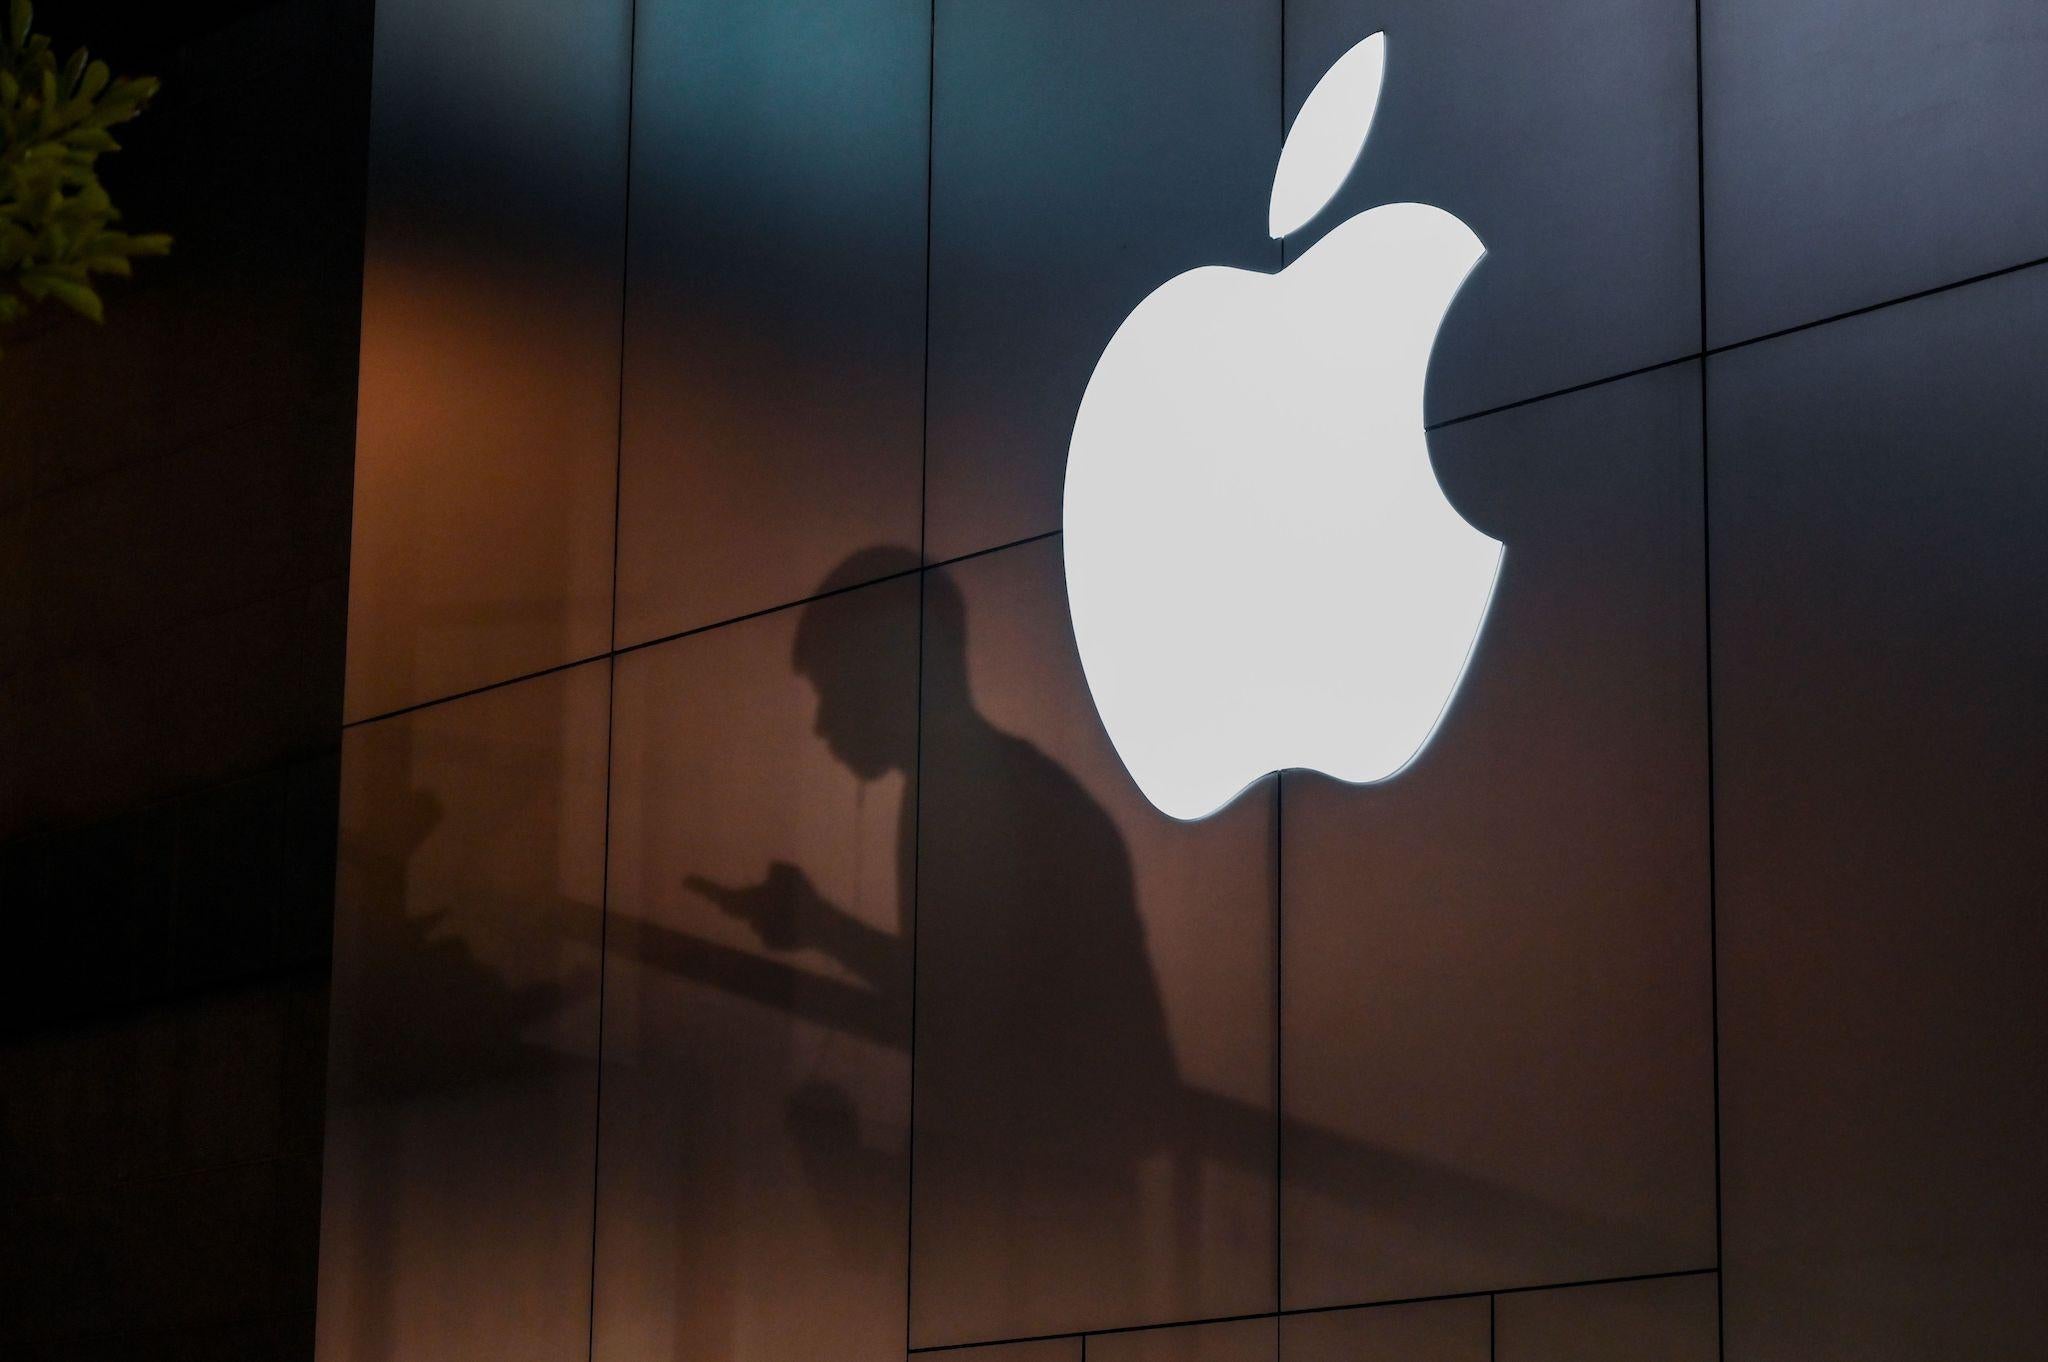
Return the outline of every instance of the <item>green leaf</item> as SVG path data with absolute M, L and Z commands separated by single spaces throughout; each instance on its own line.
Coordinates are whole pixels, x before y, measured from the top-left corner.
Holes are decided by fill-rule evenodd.
M 97 178 L 95 159 L 120 147 L 108 128 L 136 117 L 161 88 L 153 77 L 116 79 L 107 65 L 78 48 L 60 61 L 46 36 L 32 32 L 31 0 L 8 0 L 6 45 L 0 47 L 0 324 L 20 319 L 39 301 L 54 300 L 98 323 L 104 317 L 103 301 L 91 282 L 95 276 L 131 277 L 135 258 L 167 254 L 172 240 L 162 233 L 129 234 L 116 228 L 122 216 Z
M 100 297 L 91 287 L 65 279 L 52 277 L 47 280 L 50 295 L 80 314 L 97 323 L 104 321 L 103 306 Z

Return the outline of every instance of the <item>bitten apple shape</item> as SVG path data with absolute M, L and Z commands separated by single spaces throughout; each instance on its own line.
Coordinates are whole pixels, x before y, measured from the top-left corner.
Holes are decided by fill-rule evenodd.
M 1307 767 L 1355 784 L 1385 780 L 1413 762 L 1436 730 L 1464 673 L 1489 607 L 1504 551 L 1452 508 L 1434 477 L 1422 419 L 1427 360 L 1446 310 L 1485 249 L 1462 221 L 1434 207 L 1396 202 L 1345 220 L 1275 275 L 1223 267 L 1196 268 L 1161 285 L 1123 321 L 1097 364 L 1077 413 L 1066 474 L 1063 542 L 1072 619 L 1086 678 L 1110 738 L 1141 791 L 1167 815 L 1189 820 L 1212 814 L 1269 771 Z M 1378 93 L 1385 43 L 1378 33 L 1345 54 L 1310 94 L 1283 147 L 1272 204 L 1272 235 L 1284 236 L 1310 220 L 1335 193 L 1363 147 Z

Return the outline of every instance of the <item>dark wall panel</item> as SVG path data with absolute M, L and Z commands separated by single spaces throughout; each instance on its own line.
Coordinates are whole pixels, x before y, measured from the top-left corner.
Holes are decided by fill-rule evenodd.
M 1709 315 L 1714 344 L 1746 338 L 2048 255 L 2048 118 L 2041 93 L 2048 85 L 2048 9 L 2034 0 L 1948 0 L 1937 7 L 1909 0 L 1706 0 L 1703 6 Z
M 1716 1280 L 1708 1273 L 1661 1279 L 1504 1294 L 1496 1299 L 1494 1362 L 1636 1362 L 1653 1357 L 1658 1362 L 1719 1362 Z
M 1045 541 L 981 558 L 926 576 L 917 978 L 916 1139 L 913 1198 L 912 1343 L 920 1346 L 1253 1312 L 1273 1306 L 1273 806 L 1270 780 L 1204 824 L 1179 824 L 1154 811 L 1129 781 L 1091 709 L 1067 619 L 1058 543 Z
M 1419 201 L 1453 212 L 1472 228 L 1488 250 L 1449 312 L 1430 370 L 1426 417 L 1440 421 L 1687 354 L 1697 349 L 1699 322 L 1694 27 L 1693 0 L 1579 0 L 1533 5 L 1514 0 L 1290 0 L 1286 7 L 1287 100 L 1290 118 L 1335 59 L 1372 32 L 1388 34 L 1383 91 L 1362 161 L 1329 209 L 1288 242 L 1290 260 L 1345 217 L 1384 202 Z
M 627 103 L 628 0 L 569 5 L 543 0 L 425 0 L 381 6 L 377 14 L 345 711 L 352 721 L 592 655 L 609 647 Z
M 951 1362 L 1083 1362 L 1082 1339 L 1071 1338 L 974 1348 L 948 1350 L 944 1355 Z
M 335 932 L 317 1353 L 323 1362 L 375 1362 L 414 1357 L 551 1361 L 583 1356 L 588 1332 L 609 664 L 602 661 L 349 731 L 343 743 L 341 858 Z
M 604 1362 L 652 1358 L 745 1358 L 755 1362 L 897 1359 L 904 1347 L 912 880 L 919 584 L 907 577 L 621 657 L 615 715 L 594 1356 Z
M 632 643 L 801 598 L 844 556 L 871 542 L 918 543 L 922 454 L 926 194 L 931 15 L 928 0 L 644 0 L 638 8 L 619 574 L 619 640 Z
M 1075 411 L 1097 358 L 1125 315 L 1159 284 L 1197 265 L 1277 266 L 1280 254 L 1264 228 L 1280 125 L 1278 0 L 939 0 L 936 28 L 926 549 L 937 560 L 1059 528 L 1065 458 Z
M 2048 271 L 2025 272 L 1702 359 L 1703 280 L 1714 341 L 1738 341 L 2043 255 L 2048 21 L 2019 0 L 1833 5 L 1817 0 L 733 0 L 388 4 L 378 31 L 349 659 L 346 858 L 321 1349 L 326 1357 L 881 1359 L 934 1348 L 1006 1362 L 1717 1358 L 1724 1279 L 1729 1359 L 2032 1354 L 2042 1295 L 2041 916 L 2048 478 L 2040 463 Z M 1076 659 L 1056 534 L 1075 407 L 1105 343 L 1143 297 L 1195 266 L 1275 271 L 1350 216 L 1407 200 L 1455 213 L 1489 248 L 1447 315 L 1425 394 L 1435 472 L 1458 511 L 1507 551 L 1467 680 L 1421 760 L 1375 787 L 1290 771 L 1193 824 L 1148 805 L 1104 736 Z M 1333 60 L 1383 30 L 1389 66 L 1370 144 L 1330 208 L 1283 246 L 1265 231 L 1285 126 Z M 68 659 L 150 619 L 157 583 L 69 583 L 105 620 L 53 614 L 0 541 L 0 625 L 48 656 L 0 691 L 80 713 L 141 698 L 71 683 Z M 0 508 L 41 557 L 150 501 L 151 471 L 109 465 L 107 497 L 25 513 L 41 464 L 0 463 Z M 277 848 L 222 835 L 176 852 L 184 884 L 269 882 Z M 231 561 L 293 575 L 311 547 L 257 533 Z M 41 884 L 93 855 L 89 838 L 4 873 Z M 0 756 L 48 762 L 27 720 L 0 711 Z M 262 469 L 240 497 L 331 495 Z M 66 478 L 100 467 L 66 443 Z
M 1486 1298 L 1469 1298 L 1306 1314 L 1282 1318 L 1280 1329 L 1280 1362 L 1492 1362 L 1490 1304 Z
M 1309 773 L 1286 776 L 1282 932 L 1284 1304 L 1340 1304 L 1712 1265 L 1715 1252 L 1698 370 L 1685 365 L 1440 430 L 1432 442 L 1441 482 L 1469 520 L 1507 544 L 1500 585 L 1470 673 L 1438 736 L 1414 767 L 1381 786 L 1349 787 Z
M 1089 1339 L 1086 1351 L 1099 1362 L 1275 1362 L 1278 1356 L 1277 1321 L 1271 1318 L 1132 1332 Z
M 2048 614 L 2048 472 L 2040 437 L 2048 416 L 2038 357 L 2048 348 L 2048 271 L 2033 270 L 1734 352 L 1711 361 L 1717 808 L 1727 1319 L 1729 1354 L 1758 1362 L 1821 1356 L 1944 1355 L 2015 1359 L 2039 1354 L 2048 1265 L 2041 1248 L 2048 1203 L 2037 1137 L 2048 1121 L 2040 983 L 2048 963 L 2048 846 L 2040 826 L 2048 763 L 2048 648 L 2040 623 Z

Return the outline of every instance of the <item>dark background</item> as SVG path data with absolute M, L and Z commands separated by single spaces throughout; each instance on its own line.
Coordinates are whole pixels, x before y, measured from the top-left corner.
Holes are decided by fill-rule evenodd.
M 101 166 L 133 229 L 175 233 L 176 253 L 109 287 L 106 327 L 45 313 L 7 337 L 0 377 L 0 903 L 9 934 L 0 963 L 0 1347 L 9 1357 L 306 1357 L 311 1347 L 358 318 L 370 5 L 352 0 L 136 5 L 44 1 L 37 22 L 66 50 L 82 42 L 124 74 L 160 75 L 164 93 Z
M 180 252 L 116 295 L 107 331 L 39 321 L 0 360 L 9 445 L 0 461 L 0 885 L 24 948 L 6 953 L 5 1264 L 0 1339 L 58 1356 L 307 1355 L 318 1222 L 321 1356 L 885 1358 L 915 1348 L 1054 1336 L 948 1355 L 1006 1362 L 1103 1359 L 2033 1358 L 2048 1281 L 2043 1122 L 2048 647 L 2041 355 L 2048 352 L 2048 18 L 2030 1 L 1817 0 L 857 0 L 430 0 L 384 7 L 372 50 L 364 8 L 335 0 L 97 22 L 170 81 L 115 179 L 137 223 L 177 231 Z M 1275 269 L 1347 213 L 1406 198 L 1457 212 L 1489 248 L 1439 337 L 1426 404 L 1439 482 L 1509 552 L 1472 674 L 1426 762 L 1381 788 L 1289 772 L 1198 826 L 1164 821 L 1131 788 L 1092 715 L 1065 623 L 1056 508 L 1070 416 L 1100 345 L 1147 291 L 1196 264 Z M 1384 28 L 1389 72 L 1370 146 L 1332 211 L 1281 247 L 1263 235 L 1265 201 L 1286 121 L 1338 53 Z M 317 1216 L 336 817 L 342 830 L 323 1218 Z

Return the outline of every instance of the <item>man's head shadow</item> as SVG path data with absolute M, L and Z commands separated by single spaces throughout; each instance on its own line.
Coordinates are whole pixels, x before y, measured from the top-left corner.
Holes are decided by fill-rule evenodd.
M 914 774 L 918 761 L 918 726 L 893 691 L 897 670 L 875 664 L 869 622 L 838 599 L 851 590 L 920 572 L 922 557 L 908 548 L 877 545 L 852 554 L 827 574 L 799 615 L 791 662 L 796 673 L 809 683 L 816 700 L 814 731 L 836 760 L 864 782 L 895 772 Z M 965 659 L 958 648 L 930 647 L 944 630 L 926 635 L 920 666 L 920 704 L 926 694 L 965 703 Z M 963 636 L 964 605 L 955 586 L 941 573 L 932 573 L 919 582 L 926 625 L 954 622 L 948 636 L 956 640 Z

